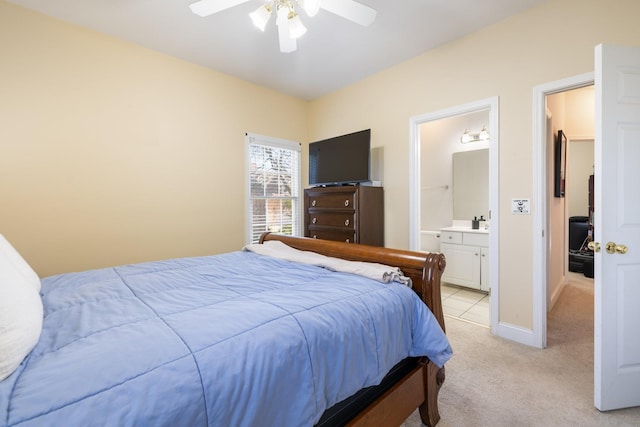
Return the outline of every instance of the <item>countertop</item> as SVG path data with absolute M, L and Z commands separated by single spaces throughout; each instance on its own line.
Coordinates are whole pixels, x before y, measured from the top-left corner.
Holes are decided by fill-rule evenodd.
M 457 226 L 451 226 L 449 227 L 442 228 L 439 230 L 444 231 L 465 232 L 472 233 L 485 234 L 489 234 L 489 230 L 487 229 L 482 228 L 478 229 L 472 229 L 471 227 Z

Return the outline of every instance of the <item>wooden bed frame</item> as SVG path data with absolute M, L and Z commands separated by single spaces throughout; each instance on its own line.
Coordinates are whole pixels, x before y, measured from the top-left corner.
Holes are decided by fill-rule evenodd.
M 260 243 L 271 240 L 278 240 L 296 249 L 315 252 L 325 255 L 349 260 L 380 263 L 400 268 L 406 276 L 411 277 L 414 290 L 431 310 L 444 331 L 445 328 L 441 299 L 440 280 L 446 263 L 443 255 L 438 253 L 422 253 L 356 244 L 352 244 L 300 237 L 296 237 L 267 233 L 261 236 Z M 445 370 L 436 366 L 425 357 L 421 361 L 417 367 L 399 381 L 388 391 L 359 414 L 348 425 L 353 427 L 376 426 L 384 427 L 402 424 L 418 407 L 422 421 L 427 426 L 432 427 L 436 425 L 440 418 L 438 407 L 438 393 L 445 379 Z

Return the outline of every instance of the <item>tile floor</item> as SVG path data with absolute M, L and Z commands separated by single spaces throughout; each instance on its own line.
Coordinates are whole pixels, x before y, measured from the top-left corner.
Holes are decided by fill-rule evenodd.
M 443 283 L 441 288 L 443 305 L 443 309 L 445 316 L 455 317 L 467 321 L 487 327 L 490 327 L 489 306 L 489 296 L 485 293 L 471 289 Z

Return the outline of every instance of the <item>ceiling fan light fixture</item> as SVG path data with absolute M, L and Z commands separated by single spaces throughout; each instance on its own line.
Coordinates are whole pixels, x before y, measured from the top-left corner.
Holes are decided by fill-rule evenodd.
M 277 6 L 276 21 L 276 25 L 280 26 L 284 24 L 288 23 L 288 12 L 289 12 L 288 8 L 279 5 Z
M 306 14 L 312 17 L 316 15 L 320 8 L 343 18 L 364 26 L 368 26 L 375 20 L 376 10 L 362 4 L 355 0 L 263 0 L 263 4 L 249 15 L 254 25 L 259 29 L 264 32 L 271 17 L 274 13 L 279 39 L 281 52 L 288 53 L 297 50 L 296 40 L 307 32 L 307 28 L 303 25 L 297 12 L 304 10 Z M 199 0 L 189 5 L 193 13 L 203 17 L 213 14 L 250 1 L 251 0 Z
M 259 29 L 264 32 L 267 24 L 269 22 L 272 12 L 271 6 L 268 4 L 264 4 L 266 5 L 261 6 L 249 15 L 254 25 Z
M 302 23 L 299 17 L 299 15 L 294 12 L 289 12 L 288 16 L 289 26 L 289 34 L 291 38 L 296 39 L 300 37 L 306 33 L 307 29 Z
M 298 2 L 303 9 L 304 9 L 308 16 L 312 17 L 316 15 L 318 12 L 320 8 L 320 0 L 299 0 Z
M 276 24 L 278 29 L 278 33 L 280 49 L 281 53 L 290 53 L 295 51 L 297 47 L 296 39 L 292 38 L 290 34 L 289 24 L 290 24 L 288 17 L 289 12 L 289 8 L 285 6 L 278 5 L 277 7 Z

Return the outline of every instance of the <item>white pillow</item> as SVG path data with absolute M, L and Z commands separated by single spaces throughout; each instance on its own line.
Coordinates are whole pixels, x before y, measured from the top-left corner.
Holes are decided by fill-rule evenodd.
M 1 233 L 0 236 L 0 258 L 6 258 L 9 263 L 13 264 L 15 269 L 33 286 L 37 293 L 41 291 L 41 285 L 40 278 L 30 266 L 15 249 L 6 239 Z
M 28 277 L 20 263 L 16 266 L 16 257 L 12 254 L 7 255 L 4 246 L 0 253 L 0 381 L 9 376 L 20 364 L 37 343 L 42 329 L 43 315 L 43 307 L 39 293 L 34 287 L 33 277 Z

